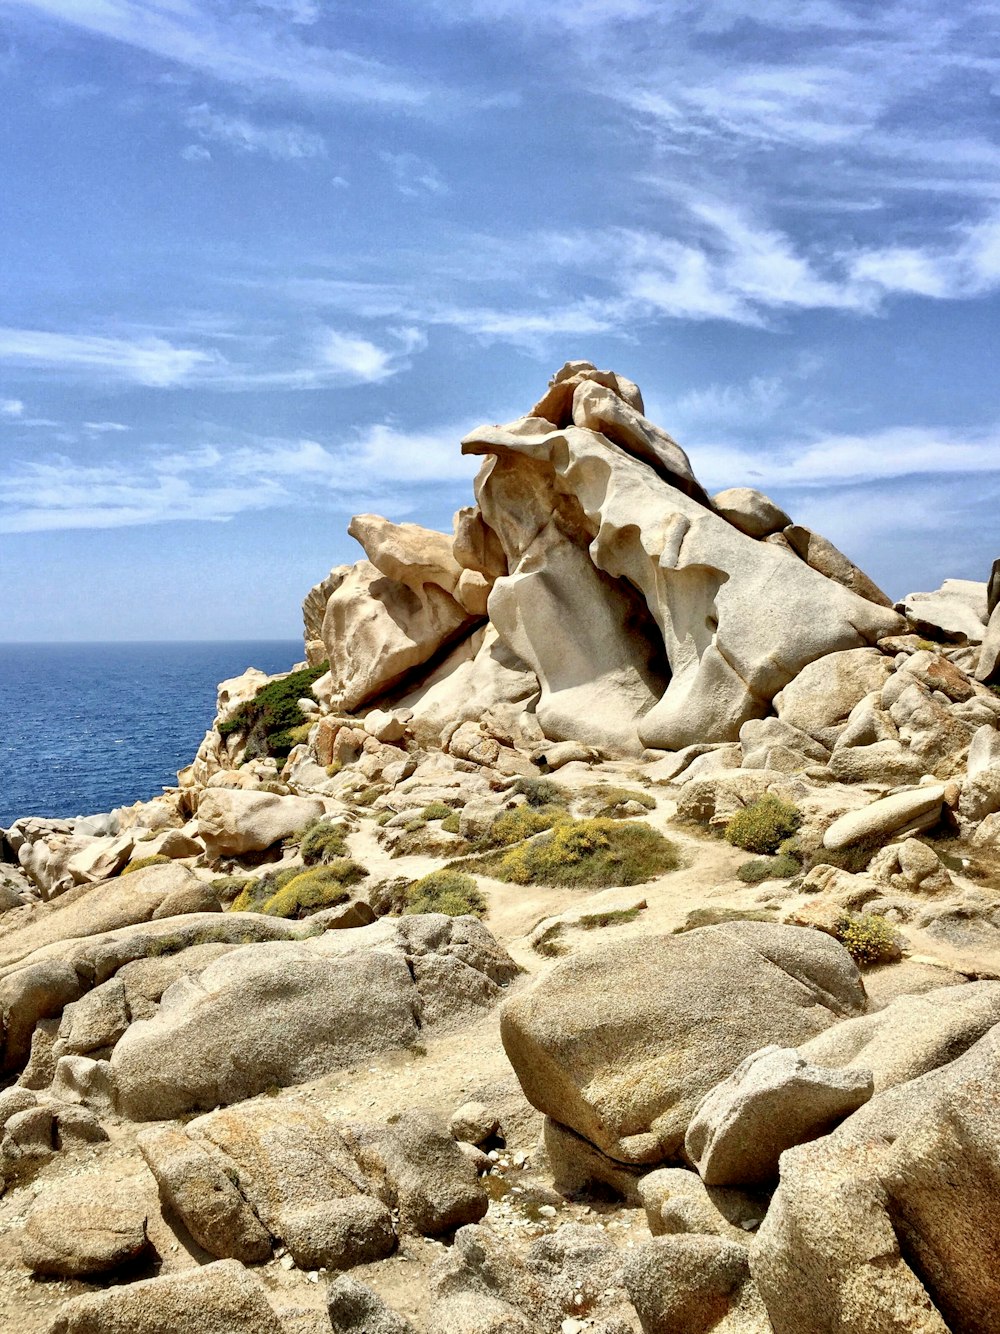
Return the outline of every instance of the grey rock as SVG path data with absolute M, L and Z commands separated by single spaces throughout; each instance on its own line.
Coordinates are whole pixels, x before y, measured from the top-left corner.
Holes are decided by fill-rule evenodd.
M 407 1320 L 390 1309 L 374 1291 L 350 1275 L 341 1275 L 329 1285 L 327 1292 L 328 1313 L 334 1334 L 417 1334 L 414 1326 Z
M 684 934 L 605 944 L 561 961 L 503 1007 L 500 1024 L 504 1045 L 529 1102 L 594 1146 L 621 1169 L 662 1162 L 677 1153 L 697 1102 L 746 1056 L 772 1041 L 793 1046 L 866 1006 L 859 973 L 846 951 L 827 935 L 799 928 L 744 921 L 698 929 Z
M 754 1185 L 776 1180 L 781 1152 L 824 1134 L 873 1095 L 872 1072 L 860 1068 L 826 1069 L 811 1065 L 795 1051 L 771 1045 L 745 1059 L 729 1077 L 708 1093 L 696 1110 L 685 1136 L 685 1150 L 707 1185 Z
M 21 1240 L 21 1251 L 24 1262 L 35 1274 L 71 1278 L 102 1274 L 115 1269 L 137 1258 L 147 1248 L 146 1215 L 132 1188 L 106 1178 L 91 1175 L 76 1177 L 47 1185 L 28 1211 Z
M 496 1133 L 499 1124 L 497 1115 L 480 1102 L 471 1101 L 463 1104 L 449 1118 L 449 1131 L 456 1140 L 476 1145 L 481 1145 Z
M 683 1168 L 662 1168 L 646 1175 L 639 1182 L 638 1193 L 646 1214 L 651 1235 L 694 1234 L 715 1235 L 745 1244 L 748 1231 L 758 1224 L 766 1212 L 767 1198 L 738 1188 L 706 1185 L 696 1172 Z
M 284 1211 L 282 1218 L 282 1238 L 296 1263 L 301 1269 L 312 1270 L 324 1267 L 331 1270 L 349 1269 L 386 1258 L 395 1249 L 396 1237 L 389 1209 L 379 1200 L 367 1195 L 354 1196 L 322 1202 Z
M 237 1172 L 227 1166 L 227 1160 L 194 1140 L 181 1129 L 159 1126 L 142 1132 L 137 1139 L 138 1146 L 158 1185 L 162 1199 L 180 1218 L 196 1242 L 214 1257 L 236 1259 L 248 1264 L 262 1262 L 271 1257 L 271 1238 L 236 1185 Z
M 108 1115 L 114 1113 L 115 1099 L 115 1083 L 112 1068 L 108 1061 L 91 1059 L 85 1056 L 62 1056 L 56 1062 L 51 1092 L 53 1096 L 63 1101 L 82 1104 L 101 1114 Z
M 904 792 L 879 799 L 866 806 L 842 815 L 829 826 L 823 835 L 823 847 L 835 851 L 870 837 L 890 837 L 905 831 L 915 831 L 933 826 L 940 817 L 946 789 L 941 784 L 926 784 Z
M 748 536 L 760 539 L 783 529 L 791 523 L 790 517 L 762 492 L 748 487 L 735 487 L 721 491 L 711 498 L 717 512 L 735 527 Z
M 474 1166 L 465 1156 L 444 1126 L 428 1113 L 414 1110 L 403 1113 L 384 1129 L 358 1132 L 356 1151 L 360 1165 L 381 1184 L 380 1194 L 398 1211 L 401 1229 L 434 1237 L 464 1224 L 475 1223 L 486 1214 L 489 1201 Z
M 284 1334 L 282 1324 L 268 1301 L 264 1285 L 235 1260 L 222 1260 L 191 1271 L 160 1277 L 78 1297 L 64 1304 L 47 1334 L 233 1334 Z
M 627 1256 L 624 1267 L 625 1286 L 638 1313 L 645 1334 L 707 1334 L 709 1330 L 727 1334 L 762 1334 L 767 1327 L 760 1302 L 751 1282 L 745 1246 L 717 1236 L 676 1236 L 662 1236 L 637 1248 Z

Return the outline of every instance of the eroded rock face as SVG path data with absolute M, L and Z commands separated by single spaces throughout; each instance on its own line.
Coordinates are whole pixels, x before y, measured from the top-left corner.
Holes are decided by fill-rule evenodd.
M 741 922 L 636 942 L 605 945 L 560 963 L 527 991 L 507 1002 L 500 1017 L 504 1047 L 530 1102 L 621 1167 L 633 1168 L 666 1161 L 677 1154 L 698 1101 L 744 1058 L 772 1041 L 795 1046 L 842 1018 L 861 1012 L 867 1002 L 859 974 L 845 950 L 830 938 L 804 929 Z

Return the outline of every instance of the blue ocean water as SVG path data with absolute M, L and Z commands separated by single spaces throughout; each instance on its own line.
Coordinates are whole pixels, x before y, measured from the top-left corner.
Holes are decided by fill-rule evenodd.
M 270 674 L 287 670 L 304 656 L 301 641 L 252 641 L 244 642 L 36 644 L 0 645 L 0 827 L 7 827 L 18 817 L 29 815 L 64 817 L 107 811 L 112 807 L 157 795 L 163 786 L 175 783 L 177 770 L 190 762 L 215 713 L 216 684 L 253 666 Z

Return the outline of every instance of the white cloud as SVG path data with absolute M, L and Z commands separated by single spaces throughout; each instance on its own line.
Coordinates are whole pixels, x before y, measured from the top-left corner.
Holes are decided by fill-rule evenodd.
M 1000 429 L 979 433 L 923 426 L 896 426 L 862 435 L 816 433 L 812 438 L 778 442 L 764 450 L 757 446 L 749 448 L 729 443 L 686 443 L 699 476 L 707 487 L 746 485 L 764 489 L 771 487 L 805 489 L 877 482 L 912 476 L 970 475 L 1000 473 Z
M 293 93 L 306 98 L 416 110 L 428 103 L 432 91 L 382 63 L 350 52 L 306 41 L 280 23 L 268 25 L 246 7 L 223 8 L 204 0 L 10 0 L 11 5 L 122 43 L 227 83 L 250 87 L 259 92 Z
M 433 431 L 409 433 L 382 422 L 333 445 L 311 440 L 254 439 L 252 443 L 223 448 L 211 444 L 185 451 L 149 450 L 112 464 L 88 465 L 61 456 L 12 464 L 0 481 L 0 531 L 10 533 L 73 529 L 104 529 L 178 521 L 224 522 L 241 514 L 290 505 L 346 510 L 378 504 L 407 508 L 407 492 L 431 487 L 437 497 L 443 484 L 470 484 L 480 461 L 462 456 L 459 441 L 473 423 L 465 422 Z
M 320 359 L 324 367 L 334 374 L 343 374 L 361 383 L 375 383 L 394 374 L 392 354 L 385 349 L 378 347 L 367 339 L 352 337 L 330 330 L 323 337 L 320 349 Z
M 23 401 L 16 399 L 4 399 L 0 401 L 0 415 L 9 419 L 18 419 L 23 417 L 25 408 Z
M 326 156 L 326 144 L 322 136 L 299 124 L 262 125 L 241 116 L 235 116 L 213 111 L 206 103 L 191 108 L 186 117 L 187 126 L 209 141 L 221 143 L 247 154 L 263 154 L 275 160 L 288 161 L 321 158 Z
M 0 363 L 31 368 L 93 374 L 99 377 L 122 380 L 153 387 L 168 387 L 180 384 L 217 363 L 217 356 L 199 349 L 175 346 L 160 337 L 131 340 L 87 334 L 0 328 Z
M 210 151 L 203 144 L 191 144 L 185 146 L 180 153 L 181 158 L 186 161 L 193 162 L 202 162 L 211 161 L 212 156 Z
M 84 429 L 93 434 L 114 434 L 128 432 L 131 428 L 127 425 L 113 421 L 92 421 L 94 422 L 83 422 Z
M 422 195 L 446 195 L 451 192 L 434 164 L 412 153 L 394 153 L 387 151 L 381 151 L 378 156 L 389 168 L 393 176 L 397 190 L 406 197 L 414 197 Z
M 871 284 L 883 292 L 946 299 L 978 297 L 1000 287 L 1000 215 L 955 230 L 953 245 L 921 248 L 906 246 L 891 247 L 859 253 L 851 263 L 851 276 L 859 284 Z

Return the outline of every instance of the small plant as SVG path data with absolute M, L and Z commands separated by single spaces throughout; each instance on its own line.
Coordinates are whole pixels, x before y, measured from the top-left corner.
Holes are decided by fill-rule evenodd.
M 779 855 L 774 857 L 756 858 L 743 863 L 736 872 L 738 878 L 745 883 L 756 884 L 772 879 L 787 879 L 799 874 L 802 869 L 801 864 L 791 856 Z
M 494 818 L 483 842 L 484 847 L 498 848 L 511 846 L 570 819 L 568 811 L 560 806 L 533 807 L 529 804 L 503 811 Z
M 405 892 L 405 914 L 440 913 L 452 916 L 471 915 L 483 917 L 488 906 L 473 877 L 457 871 L 445 869 L 433 872 L 410 885 Z
M 877 835 L 870 835 L 841 849 L 831 850 L 824 847 L 820 838 L 804 852 L 802 859 L 804 869 L 808 870 L 819 864 L 831 865 L 854 874 L 865 871 L 875 854 L 882 848 L 885 839 Z
M 245 739 L 244 759 L 270 756 L 285 759 L 293 746 L 307 737 L 310 724 L 297 701 L 312 694 L 312 686 L 330 667 L 326 662 L 319 666 L 306 668 L 265 684 L 252 699 L 239 704 L 229 717 L 217 724 L 217 731 L 224 739 L 237 733 Z
M 515 794 L 524 795 L 529 805 L 535 807 L 543 807 L 551 805 L 560 805 L 564 803 L 566 794 L 560 786 L 550 780 L 539 777 L 518 777 L 514 783 L 512 789 Z
M 639 884 L 676 869 L 679 863 L 675 847 L 661 834 L 644 822 L 624 822 L 607 819 L 567 820 L 560 822 L 543 837 L 481 858 L 483 869 L 496 878 L 513 883 L 596 888 Z
M 452 812 L 446 818 L 442 819 L 440 828 L 444 832 L 456 834 L 460 834 L 460 816 L 458 812 Z
M 353 801 L 356 806 L 364 808 L 368 808 L 372 806 L 379 796 L 382 795 L 385 789 L 379 785 L 371 785 L 363 789 L 353 797 Z
M 252 878 L 237 875 L 215 877 L 210 883 L 210 887 L 220 901 L 233 900 L 239 896 L 247 886 L 253 883 Z
M 157 854 L 138 859 L 127 864 L 120 874 L 125 875 L 152 866 L 157 865 L 168 864 L 172 859 L 162 854 Z
M 835 922 L 834 933 L 860 967 L 868 967 L 897 960 L 902 956 L 898 935 L 884 918 L 875 914 L 860 915 L 846 914 Z
M 634 802 L 648 810 L 656 809 L 656 799 L 650 794 L 642 791 L 619 787 L 597 788 L 591 795 L 596 800 L 600 800 L 605 803 L 596 813 L 597 818 L 622 818 L 622 807 Z
M 295 875 L 265 902 L 260 910 L 267 915 L 286 918 L 300 917 L 322 908 L 335 906 L 348 900 L 350 896 L 348 887 L 366 877 L 367 871 L 357 863 L 345 858 L 303 871 Z
M 452 808 L 441 802 L 434 802 L 425 807 L 420 815 L 425 822 L 444 820 L 453 814 Z
M 326 767 L 326 773 L 327 777 L 332 778 L 338 775 L 343 767 L 341 761 L 334 761 Z
M 391 810 L 387 809 L 380 812 L 376 819 L 376 824 L 381 827 L 385 826 L 393 818 L 395 813 Z
M 332 823 L 326 820 L 319 820 L 303 830 L 289 842 L 297 841 L 302 860 L 308 866 L 328 862 L 347 855 L 347 848 L 345 840 L 346 826 L 341 823 Z
M 802 814 L 796 807 L 768 794 L 736 813 L 727 824 L 724 835 L 725 839 L 732 844 L 747 851 L 763 855 L 775 853 L 783 841 L 794 835 L 802 822 Z
M 414 833 L 426 827 L 426 820 L 419 817 L 415 817 L 406 821 L 403 827 L 405 833 Z

